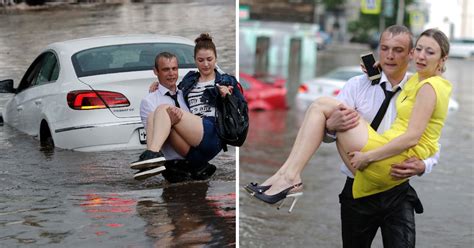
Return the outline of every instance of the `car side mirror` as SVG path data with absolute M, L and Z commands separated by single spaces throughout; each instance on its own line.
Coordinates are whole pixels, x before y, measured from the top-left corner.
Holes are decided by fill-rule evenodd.
M 0 93 L 16 93 L 16 91 L 13 86 L 13 82 L 15 82 L 11 79 L 7 79 L 7 80 L 0 81 Z

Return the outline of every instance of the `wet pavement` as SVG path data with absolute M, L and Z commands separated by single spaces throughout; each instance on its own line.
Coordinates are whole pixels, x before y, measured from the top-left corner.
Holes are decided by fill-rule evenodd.
M 201 246 L 216 247 L 235 246 L 235 149 L 230 148 L 228 153 L 222 153 L 211 162 L 217 166 L 217 172 L 210 180 L 178 184 L 168 184 L 160 175 L 141 182 L 132 179 L 133 171 L 128 168 L 128 162 L 136 160 L 141 151 L 121 151 L 85 153 L 40 146 L 39 141 L 8 126 L 0 126 L 0 247 L 190 247 Z M 219 64 L 224 71 L 235 74 L 235 1 L 198 0 L 193 3 L 182 2 L 162 4 L 136 3 L 69 6 L 47 9 L 12 10 L 0 15 L 0 79 L 14 78 L 16 85 L 24 72 L 43 47 L 52 42 L 91 36 L 136 33 L 153 33 L 183 36 L 193 40 L 200 32 L 210 32 L 214 37 L 219 55 Z M 9 96 L 1 95 L 0 108 L 4 105 Z
M 302 176 L 305 187 L 303 196 L 296 204 L 295 208 L 291 214 L 287 212 L 289 205 L 280 210 L 252 199 L 241 187 L 252 181 L 261 183 L 279 168 L 288 155 L 305 113 L 291 111 L 255 112 L 250 116 L 251 124 L 248 141 L 240 150 L 240 228 L 240 247 L 341 247 L 340 212 L 338 195 L 341 191 L 346 178 L 339 170 L 340 160 L 335 146 L 330 144 L 323 145 L 306 167 Z M 473 171 L 474 121 L 474 84 L 473 77 L 474 59 L 462 60 L 449 58 L 445 75 L 454 85 L 453 96 L 460 104 L 459 110 L 449 115 L 440 141 L 442 146 L 440 163 L 431 174 L 413 178 L 410 182 L 416 190 L 424 206 L 425 213 L 416 216 L 416 247 L 474 247 L 474 213 L 472 209 L 474 202 L 474 175 Z M 318 54 L 318 72 L 324 73 L 337 66 L 358 65 L 358 55 L 367 50 L 356 46 L 336 46 Z M 373 247 L 382 247 L 380 231 L 374 240 Z M 250 68 L 250 65 L 241 65 L 241 68 Z

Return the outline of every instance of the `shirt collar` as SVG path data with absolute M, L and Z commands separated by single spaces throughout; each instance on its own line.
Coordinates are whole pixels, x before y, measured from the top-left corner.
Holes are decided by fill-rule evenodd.
M 388 80 L 387 77 L 383 71 L 381 77 L 380 82 L 379 84 L 383 82 L 387 82 L 386 85 L 386 90 L 390 90 L 393 91 L 396 89 L 392 89 L 392 85 L 391 84 Z M 408 80 L 409 76 L 410 76 L 408 72 L 406 73 L 405 73 L 404 77 L 398 85 L 398 87 L 400 87 L 403 91 L 403 89 L 405 85 Z
M 160 83 L 158 87 L 158 92 L 163 96 L 164 96 L 168 93 L 166 92 L 170 92 L 170 90 L 162 85 Z M 178 88 L 176 92 L 177 92 L 178 94 L 179 90 Z

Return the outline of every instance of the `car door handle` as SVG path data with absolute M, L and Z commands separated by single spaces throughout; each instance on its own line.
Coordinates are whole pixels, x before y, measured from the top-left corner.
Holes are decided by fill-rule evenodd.
M 34 101 L 35 105 L 41 105 L 42 101 L 40 100 L 36 100 Z
M 22 106 L 18 106 L 17 109 L 18 113 L 19 112 L 23 110 L 23 107 Z

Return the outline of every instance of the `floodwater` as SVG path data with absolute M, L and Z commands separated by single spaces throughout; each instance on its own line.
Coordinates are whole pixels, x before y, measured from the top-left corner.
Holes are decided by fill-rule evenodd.
M 340 158 L 334 145 L 324 144 L 310 161 L 303 173 L 302 178 L 305 185 L 303 197 L 298 201 L 291 215 L 287 212 L 289 205 L 284 209 L 277 210 L 275 206 L 270 206 L 251 198 L 242 187 L 249 182 L 262 182 L 276 171 L 288 156 L 304 114 L 292 110 L 271 112 L 252 112 L 248 141 L 240 150 L 240 200 L 239 204 L 240 222 L 240 247 L 341 247 L 340 210 L 338 195 L 341 191 L 346 177 L 339 172 Z M 440 142 L 442 146 L 440 163 L 436 166 L 431 174 L 413 178 L 410 182 L 416 190 L 424 206 L 425 212 L 416 216 L 416 247 L 474 247 L 474 213 L 472 209 L 474 205 L 473 140 L 474 122 L 474 85 L 473 76 L 474 60 L 448 59 L 446 76 L 454 84 L 453 95 L 460 105 L 459 110 L 449 115 Z M 358 55 L 367 50 L 356 47 L 338 46 L 318 53 L 318 72 L 323 73 L 338 66 L 358 65 Z M 379 231 L 371 247 L 383 247 Z M 250 65 L 241 65 L 241 68 L 250 68 Z
M 48 147 L 41 147 L 37 139 L 23 134 L 8 126 L 0 126 L 0 247 L 193 247 L 197 246 L 218 247 L 235 246 L 235 218 L 236 214 L 235 199 L 235 148 L 223 153 L 210 162 L 217 166 L 217 172 L 210 180 L 180 184 L 169 184 L 160 175 L 140 182 L 133 179 L 133 171 L 128 168 L 129 162 L 137 159 L 141 150 L 84 153 Z M 161 4 L 145 3 L 93 4 L 20 10 L 10 9 L 0 13 L 0 79 L 13 78 L 17 84 L 27 67 L 47 44 L 57 41 L 101 35 L 140 33 L 153 33 L 183 36 L 193 40 L 200 32 L 209 32 L 215 39 L 219 55 L 219 64 L 224 71 L 235 74 L 235 0 L 197 0 L 192 3 L 183 1 Z M 0 96 L 0 110 L 9 97 Z

